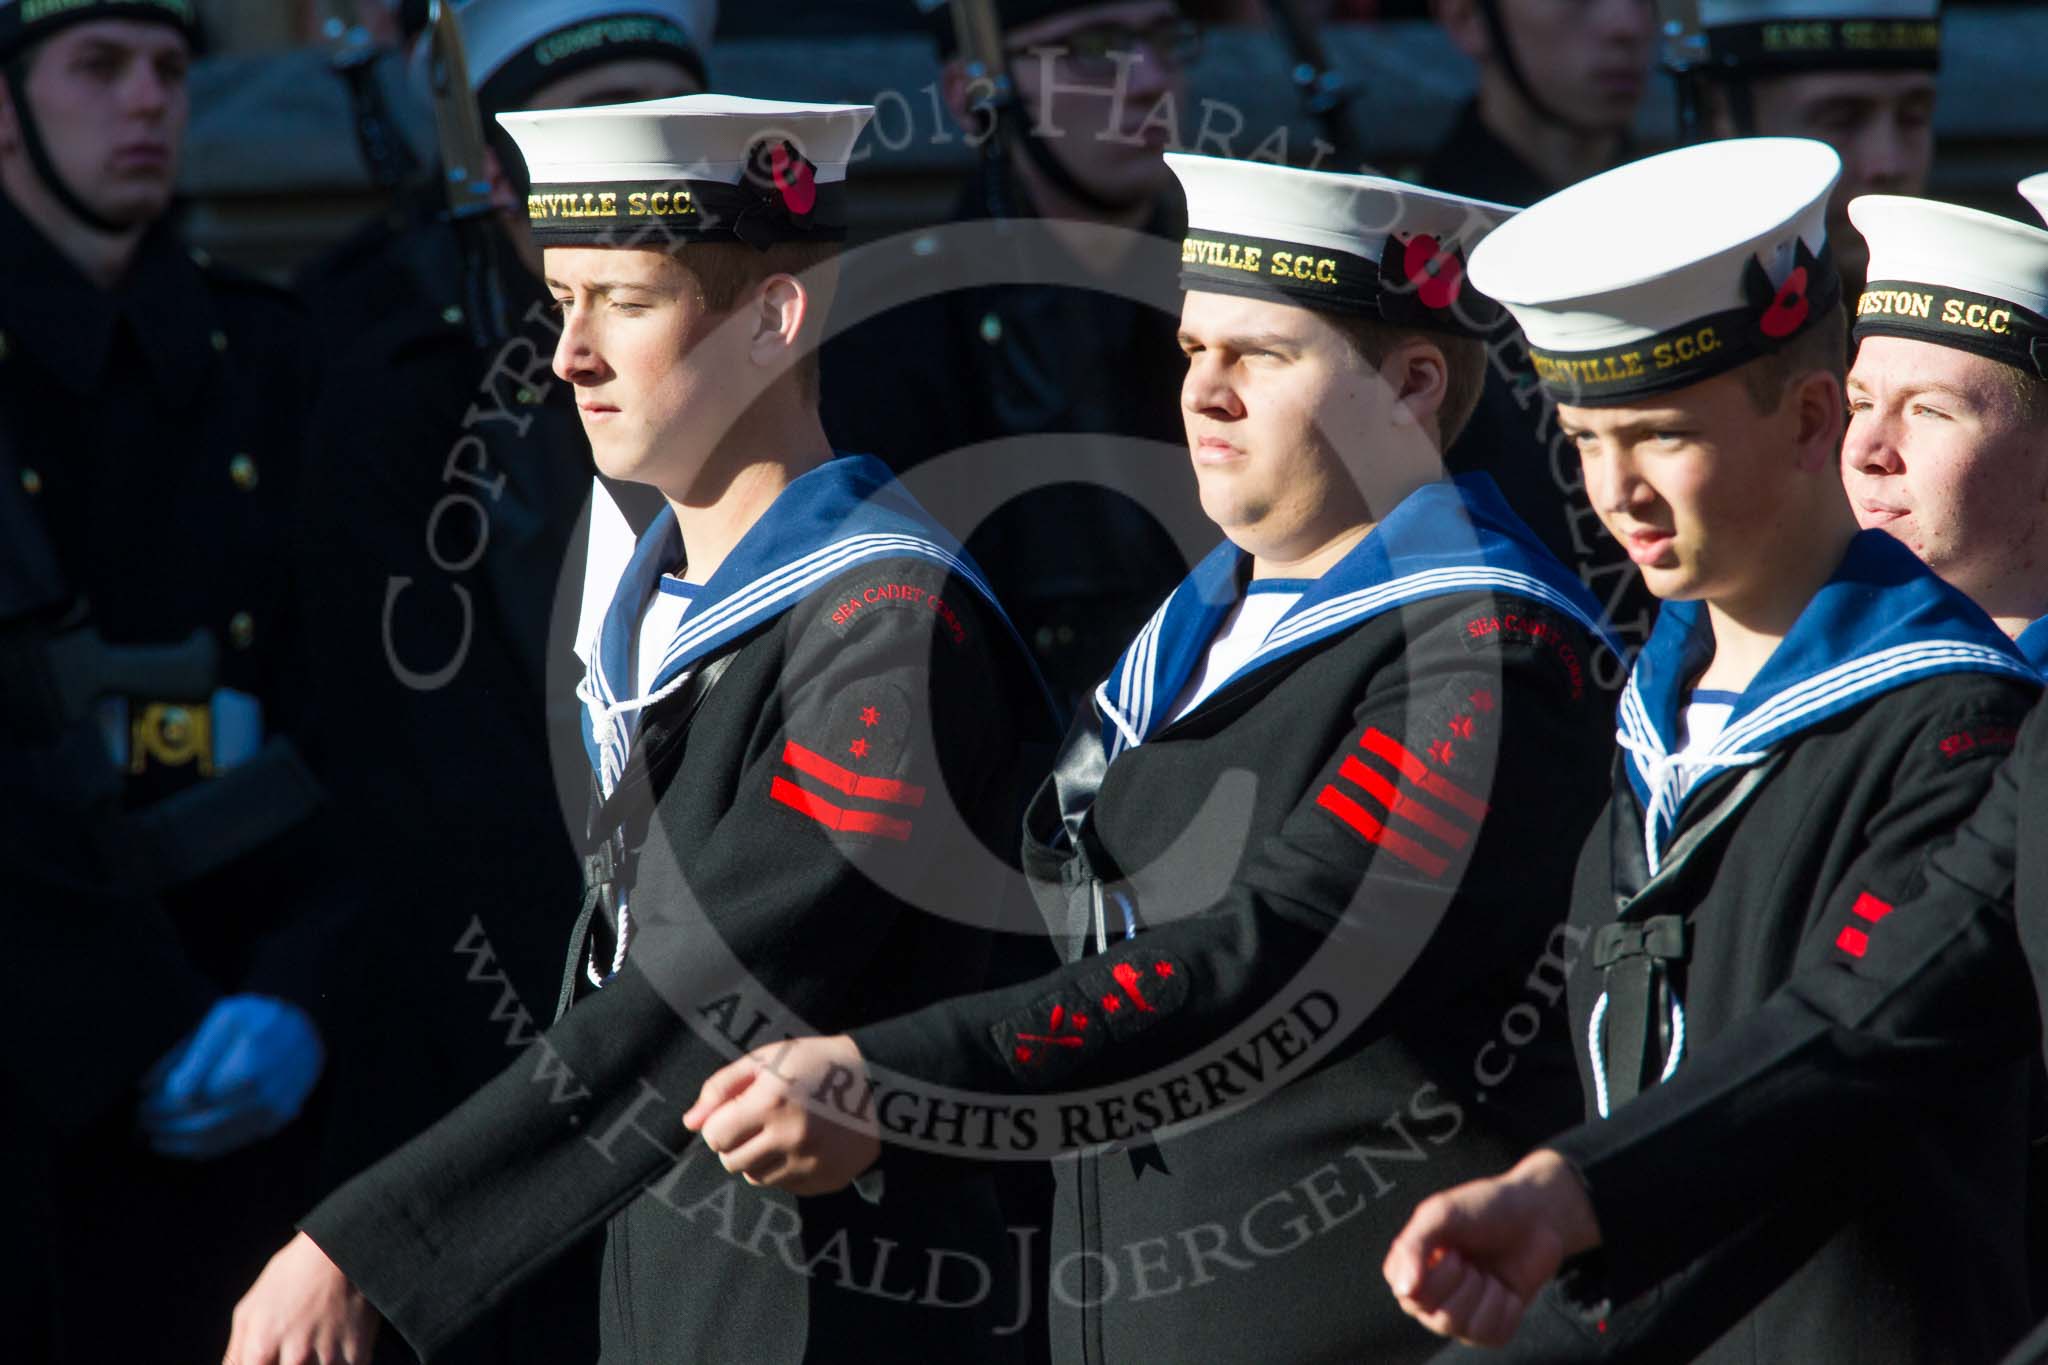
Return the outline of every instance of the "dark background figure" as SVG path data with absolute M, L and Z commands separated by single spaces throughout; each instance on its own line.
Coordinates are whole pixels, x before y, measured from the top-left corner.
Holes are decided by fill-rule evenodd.
M 1831 144 L 1843 160 L 1843 173 L 1830 198 L 1828 232 L 1848 299 L 1855 299 L 1863 284 L 1869 251 L 1845 211 L 1849 200 L 1867 194 L 1918 196 L 1926 192 L 1934 155 L 1933 121 L 1940 50 L 1940 0 L 1917 0 L 1903 7 L 1870 0 L 1771 0 L 1765 4 L 1702 0 L 1699 16 L 1708 51 L 1699 90 L 1703 128 L 1713 137 L 1766 136 L 1811 137 Z M 1798 34 L 1797 45 L 1772 40 L 1772 32 Z
M 1478 70 L 1477 89 L 1449 135 L 1422 166 L 1420 180 L 1434 188 L 1522 208 L 1619 163 L 1631 155 L 1630 133 L 1650 77 L 1657 16 L 1648 0 L 1432 0 L 1432 14 Z M 1586 497 L 1576 449 L 1558 433 L 1554 407 L 1539 389 L 1520 336 L 1509 323 L 1488 342 L 1494 358 L 1479 411 L 1445 459 L 1453 473 L 1481 471 L 1493 477 L 1516 512 L 1598 597 L 1613 627 L 1631 650 L 1646 640 L 1657 606 L 1621 547 L 1603 528 Z
M 0 249 L 8 279 L 0 299 L 0 879 L 11 954 L 25 992 L 0 1079 L 6 1097 L 5 1228 L 14 1253 L 0 1298 L 10 1360 L 185 1362 L 218 1358 L 236 1293 L 313 1194 L 314 1094 L 327 1052 L 322 972 L 347 901 L 330 880 L 317 785 L 290 740 L 306 722 L 299 642 L 309 628 L 286 574 L 288 522 L 309 385 L 301 315 L 281 290 L 215 267 L 167 221 L 185 130 L 193 34 L 182 7 L 104 0 L 33 13 L 23 4 L 0 5 Z
M 957 202 L 955 222 L 1003 215 L 1026 220 L 1023 250 L 1070 254 L 1103 288 L 994 287 L 953 290 L 894 308 L 841 333 L 827 348 L 823 412 L 827 430 L 840 449 L 877 453 L 902 474 L 928 460 L 1005 436 L 1044 435 L 1060 443 L 1063 466 L 1084 477 L 1039 488 L 1006 504 L 976 527 L 959 526 L 1064 707 L 1076 709 L 1188 567 L 1173 538 L 1145 508 L 1189 503 L 1179 393 L 1183 370 L 1174 317 L 1111 290 L 1141 289 L 1132 272 L 1150 272 L 1149 296 L 1174 298 L 1178 252 L 1080 245 L 1068 225 L 1107 225 L 1179 243 L 1185 221 L 1165 160 L 1166 126 L 1147 117 L 1164 101 L 1185 98 L 1183 71 L 1200 39 L 1171 0 L 1005 0 L 996 5 L 1020 108 L 1001 163 L 984 162 Z M 933 17 L 945 66 L 939 87 L 956 121 L 978 128 L 969 81 L 944 6 Z M 1085 475 L 1091 467 L 1110 481 L 1136 460 L 1157 460 L 1144 474 L 1145 506 Z M 940 231 L 906 247 L 942 255 L 949 247 Z M 1133 450 L 1128 437 L 1159 443 L 1156 451 Z
M 567 629 L 549 634 L 566 565 L 569 601 L 580 584 L 582 515 L 594 471 L 571 391 L 550 370 L 560 328 L 523 212 L 527 179 L 515 147 L 497 131 L 496 112 L 657 99 L 703 88 L 703 43 L 716 6 L 703 1 L 585 0 L 541 8 L 526 0 L 473 0 L 459 9 L 498 214 L 487 219 L 490 279 L 510 328 L 484 343 L 463 286 L 475 247 L 449 220 L 438 172 L 390 218 L 372 223 L 307 273 L 309 292 L 340 325 L 313 422 L 298 549 L 327 646 L 318 685 L 323 763 L 358 846 L 377 851 L 353 879 L 369 893 L 400 895 L 407 911 L 365 925 L 345 954 L 358 1052 L 334 1079 L 347 1122 L 333 1124 L 323 1166 L 329 1189 L 425 1128 L 501 1068 L 549 1017 L 579 893 L 580 874 L 555 773 L 570 775 L 580 822 L 584 766 L 571 681 L 550 672 L 550 642 L 566 658 Z M 560 1362 L 596 1356 L 595 1242 L 468 1333 L 444 1360 Z M 411 1359 L 395 1332 L 380 1343 L 379 1359 Z

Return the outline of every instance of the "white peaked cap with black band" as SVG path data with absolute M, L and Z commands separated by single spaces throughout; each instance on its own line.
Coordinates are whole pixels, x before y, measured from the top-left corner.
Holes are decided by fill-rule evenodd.
M 2044 222 L 2048 222 L 2048 172 L 2042 172 L 2022 180 L 2017 187 L 2021 196 L 2027 200 Z
M 1171 153 L 1164 158 L 1185 190 L 1189 218 L 1180 267 L 1182 289 L 1262 297 L 1315 310 L 1365 316 L 1397 325 L 1485 337 L 1504 321 L 1499 307 L 1467 284 L 1465 263 L 1473 247 L 1518 210 L 1373 176 L 1304 170 L 1258 162 Z
M 1571 186 L 1527 209 L 1483 242 L 1471 260 L 1473 284 L 1503 304 L 1520 325 L 1540 381 L 1554 401 L 1581 406 L 1621 405 L 1703 381 L 1779 349 L 1821 321 L 1840 297 L 1840 283 L 1826 240 L 1826 205 L 1842 164 L 1828 145 L 1807 139 L 1755 138 L 1702 143 L 1633 162 Z
M 1699 0 L 1699 24 L 1707 42 L 1709 71 L 1758 74 L 1825 69 L 1935 69 L 1940 57 L 1940 0 Z
M 692 73 L 701 84 L 705 78 L 704 56 L 716 24 L 718 0 L 466 0 L 455 9 L 480 106 L 491 111 L 518 107 L 543 85 L 599 63 L 649 58 L 673 62 Z
M 1870 336 L 1895 336 L 1954 347 L 2015 366 L 2028 374 L 2048 379 L 2048 230 L 1989 213 L 1933 201 L 1895 196 L 1863 196 L 1849 202 L 1849 217 L 1870 247 L 1869 281 L 1858 302 L 1854 333 L 1858 343 Z
M 791 103 L 713 94 L 696 94 L 636 103 L 556 110 L 509 112 L 496 116 L 517 144 L 530 176 L 529 217 L 539 245 L 665 246 L 698 241 L 742 241 L 763 249 L 776 242 L 842 241 L 846 230 L 845 171 L 855 142 L 874 112 L 873 106 Z

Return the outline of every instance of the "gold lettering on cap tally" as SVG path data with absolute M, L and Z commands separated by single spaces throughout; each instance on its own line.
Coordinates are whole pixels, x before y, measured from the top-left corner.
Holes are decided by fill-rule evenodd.
M 2010 335 L 2011 310 L 1976 302 L 1968 302 L 1955 298 L 1947 298 L 1942 304 L 1941 321 L 1946 324 L 1999 335 Z
M 1200 238 L 1188 237 L 1183 242 L 1183 264 L 1196 264 L 1257 274 L 1265 253 L 1263 248 Z
M 1865 291 L 1860 297 L 1857 311 L 1859 317 L 1874 314 L 1926 319 L 1931 318 L 1934 296 L 1931 292 L 1885 289 Z
M 1707 325 L 1690 334 L 1656 345 L 1652 352 L 1653 363 L 1658 370 L 1668 369 L 1675 365 L 1691 363 L 1719 349 L 1721 342 L 1713 325 Z

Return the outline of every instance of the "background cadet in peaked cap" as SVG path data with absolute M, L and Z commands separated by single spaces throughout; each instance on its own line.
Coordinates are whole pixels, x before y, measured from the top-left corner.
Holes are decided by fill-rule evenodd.
M 291 743 L 306 717 L 286 548 L 308 389 L 301 316 L 279 291 L 220 269 L 186 246 L 168 218 L 184 141 L 195 7 L 177 0 L 51 4 L 0 3 L 0 249 L 9 281 L 0 294 L 0 833 L 0 884 L 22 999 L 1 1080 L 12 1140 L 3 1190 L 13 1257 L 3 1291 L 10 1355 L 44 1361 L 210 1359 L 249 1260 L 287 1228 L 307 1190 L 317 1107 L 307 1109 L 334 1034 L 319 1015 L 334 920 L 348 904 L 323 888 L 319 788 Z
M 1809 136 L 1829 143 L 1843 159 L 1843 173 L 1830 202 L 1830 237 L 1851 298 L 1864 277 L 1866 251 L 1845 210 L 1849 200 L 1864 194 L 1920 195 L 1926 189 L 1934 152 L 1933 119 L 1941 44 L 1940 0 L 1700 0 L 1699 16 L 1709 55 L 1703 67 L 1706 126 L 1714 136 Z

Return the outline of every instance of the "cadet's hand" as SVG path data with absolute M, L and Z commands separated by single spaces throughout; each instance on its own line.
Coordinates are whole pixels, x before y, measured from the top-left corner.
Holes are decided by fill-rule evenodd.
M 276 1133 L 298 1115 L 324 1066 L 324 1050 L 315 1025 L 302 1009 L 285 1001 L 254 995 L 234 995 L 218 1000 L 194 1032 L 155 1065 L 146 1076 L 137 1119 L 156 1152 L 195 1161 L 217 1157 Z
M 1505 1175 L 1458 1186 L 1423 1200 L 1392 1244 L 1382 1271 L 1404 1310 L 1433 1331 L 1478 1346 L 1502 1346 L 1513 1338 L 1527 1305 L 1567 1258 L 1598 1246 L 1601 1238 L 1592 1204 L 1577 1176 L 1555 1152 L 1538 1148 Z
M 876 1127 L 869 1109 L 863 1059 L 849 1036 L 826 1038 L 803 1038 L 757 1050 L 714 1073 L 705 1083 L 695 1104 L 683 1116 L 684 1127 L 701 1134 L 727 1171 L 742 1174 L 749 1182 L 805 1196 L 842 1190 L 875 1162 L 881 1152 Z
M 274 1256 L 234 1310 L 232 1334 L 223 1365 L 368 1365 L 381 1318 L 340 1270 L 310 1238 L 301 1232 Z

